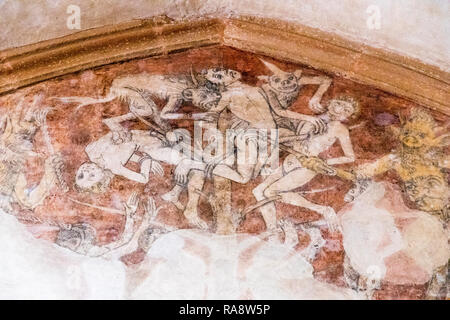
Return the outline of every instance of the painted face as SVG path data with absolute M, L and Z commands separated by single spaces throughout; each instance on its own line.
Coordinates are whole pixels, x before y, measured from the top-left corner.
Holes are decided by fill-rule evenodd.
M 82 189 L 87 190 L 91 188 L 95 185 L 101 182 L 105 178 L 105 174 L 104 170 L 97 165 L 93 163 L 85 163 L 77 170 L 75 181 L 76 185 Z
M 185 100 L 192 101 L 193 105 L 200 108 L 204 110 L 208 110 L 216 106 L 218 102 L 219 102 L 221 98 L 221 94 L 219 92 L 205 88 L 191 88 L 183 90 L 183 96 Z
M 12 132 L 10 136 L 6 139 L 6 143 L 9 149 L 14 152 L 18 154 L 27 155 L 25 154 L 33 155 L 32 151 L 33 147 L 33 140 L 35 135 L 37 131 L 37 126 L 31 121 L 21 121 L 13 123 L 12 128 Z
M 62 231 L 58 236 L 58 238 L 56 242 L 59 246 L 69 249 L 69 250 L 77 252 L 80 247 L 82 243 L 82 239 L 81 235 L 77 234 L 78 233 L 72 232 L 70 234 L 66 231 Z
M 241 73 L 237 71 L 229 69 L 219 68 L 211 68 L 213 69 L 208 69 L 203 71 L 203 74 L 207 80 L 211 82 L 216 84 L 220 84 L 226 86 L 232 83 L 241 79 Z
M 60 230 L 56 239 L 56 244 L 60 246 L 81 254 L 85 254 L 91 249 L 94 244 L 96 236 L 95 231 L 92 227 L 86 224 L 77 224 L 72 226 L 69 228 L 64 228 Z
M 328 115 L 329 113 L 331 119 L 333 120 L 340 121 L 344 121 L 348 119 L 355 111 L 354 106 L 349 102 L 341 100 L 331 100 L 328 107 Z
M 292 92 L 298 89 L 298 80 L 294 73 L 290 73 L 286 72 L 287 73 L 279 73 L 275 75 L 270 76 L 269 81 L 269 85 L 274 89 L 280 92 L 282 92 L 287 93 Z
M 438 211 L 443 210 L 447 203 L 449 194 L 448 186 L 443 177 L 436 175 L 430 175 L 426 176 L 420 176 L 406 182 L 405 185 L 409 198 L 416 203 L 417 206 L 422 210 L 428 212 Z
M 428 145 L 432 145 L 432 141 L 435 134 L 425 126 L 422 127 L 417 125 L 407 124 L 401 130 L 399 138 L 402 144 L 410 148 L 420 148 Z

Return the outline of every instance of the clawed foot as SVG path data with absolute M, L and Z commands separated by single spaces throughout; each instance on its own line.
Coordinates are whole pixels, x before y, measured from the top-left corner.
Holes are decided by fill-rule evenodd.
M 358 282 L 358 291 L 362 293 L 368 300 L 372 299 L 375 292 L 375 291 L 380 289 L 381 285 L 381 279 L 372 277 L 368 277 L 361 275 L 360 276 Z
M 210 228 L 209 227 L 207 223 L 199 217 L 197 211 L 195 210 L 191 210 L 187 209 L 186 211 L 185 209 L 184 215 L 188 221 L 190 225 L 194 227 L 202 230 L 206 230 Z
M 192 216 L 190 217 L 186 217 L 190 225 L 196 228 L 203 230 L 208 230 L 208 224 L 203 220 L 197 216 Z
M 293 248 L 299 243 L 297 231 L 294 225 L 290 220 L 286 219 L 281 219 L 283 220 L 278 221 L 278 225 L 281 229 L 285 236 L 284 244 L 289 247 Z
M 325 244 L 326 242 L 323 238 L 319 229 L 320 228 L 314 227 L 300 226 L 301 229 L 306 233 L 307 233 L 310 239 L 310 242 L 307 247 L 303 249 L 301 253 L 308 261 L 312 262 L 315 258 L 317 254 Z
M 164 201 L 169 202 L 173 204 L 180 210 L 184 210 L 185 208 L 183 204 L 179 201 L 178 196 L 178 195 L 174 193 L 176 192 L 170 191 L 161 196 L 161 197 Z
M 260 237 L 264 240 L 270 243 L 276 244 L 280 244 L 281 242 L 278 234 L 278 230 L 276 229 L 269 229 L 264 232 L 265 233 L 260 234 Z

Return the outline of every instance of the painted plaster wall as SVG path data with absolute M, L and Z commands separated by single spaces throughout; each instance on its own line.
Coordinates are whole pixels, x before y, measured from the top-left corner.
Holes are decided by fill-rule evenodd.
M 128 88 L 139 84 L 138 77 L 145 76 L 145 88 L 157 80 L 148 76 L 167 75 L 171 81 L 189 79 L 191 70 L 201 83 L 200 71 L 222 66 L 241 72 L 242 80 L 221 90 L 222 99 L 230 99 L 230 94 L 251 99 L 262 114 L 269 106 L 260 94 L 249 96 L 245 93 L 267 89 L 265 82 L 274 69 L 274 64 L 285 71 L 301 71 L 303 77 L 330 77 L 321 103 L 328 106 L 336 98 L 351 97 L 362 109 L 342 124 L 350 138 L 333 142 L 331 123 L 324 134 L 313 135 L 312 148 L 325 146 L 319 157 L 325 159 L 336 159 L 346 155 L 343 146 L 350 144 L 354 152 L 354 161 L 340 163 L 337 167 L 348 171 L 390 155 L 399 161 L 400 140 L 395 133 L 408 113 L 413 114 L 415 104 L 376 89 L 306 67 L 286 63 L 225 47 L 195 49 L 163 57 L 132 60 L 64 76 L 23 88 L 0 98 L 3 114 L 0 120 L 0 251 L 5 259 L 0 259 L 0 297 L 110 298 L 268 299 L 273 298 L 300 299 L 342 299 L 359 298 L 346 272 L 352 268 L 360 275 L 361 283 L 375 275 L 381 281 L 372 299 L 422 299 L 426 296 L 432 274 L 447 263 L 449 252 L 444 216 L 417 210 L 423 199 L 411 198 L 410 190 L 423 190 L 401 167 L 391 167 L 383 174 L 379 174 L 365 192 L 347 201 L 345 196 L 356 186 L 353 182 L 334 176 L 318 174 L 305 184 L 295 167 L 295 160 L 284 151 L 280 153 L 280 162 L 283 179 L 289 179 L 289 194 L 302 194 L 311 204 L 297 204 L 281 199 L 275 201 L 275 218 L 282 227 L 273 232 L 269 242 L 262 206 L 246 211 L 258 201 L 255 190 L 268 181 L 279 182 L 282 177 L 258 175 L 246 183 L 230 182 L 232 193 L 229 201 L 235 229 L 227 234 L 219 233 L 218 217 L 227 214 L 217 209 L 215 196 L 224 190 L 209 178 L 197 189 L 202 195 L 194 206 L 189 207 L 191 189 L 183 190 L 179 199 L 182 208 L 163 196 L 176 186 L 175 175 L 178 165 L 157 158 L 169 152 L 158 139 L 147 136 L 148 125 L 132 117 L 124 118 L 135 104 L 127 99 L 94 100 L 105 96 L 121 83 Z M 146 183 L 122 172 L 108 181 L 102 179 L 103 189 L 91 184 L 86 164 L 95 169 L 94 161 L 117 172 L 117 162 L 101 162 L 125 155 L 122 165 L 137 174 L 145 161 L 144 152 L 148 152 L 163 169 L 161 174 L 152 171 Z M 436 200 L 440 189 L 448 193 L 448 169 L 438 169 L 424 157 L 431 155 L 435 161 L 449 154 L 449 146 L 428 153 L 426 148 L 413 154 L 413 171 L 426 178 L 433 173 L 439 189 L 431 192 Z M 300 89 L 299 95 L 288 109 L 299 115 L 311 115 L 310 103 L 319 89 L 311 82 Z M 169 121 L 173 129 L 186 129 L 195 140 L 194 122 L 184 118 Z M 183 101 L 177 112 L 188 117 L 206 110 L 194 106 L 193 101 Z M 324 219 L 326 212 L 336 212 L 343 231 L 332 230 Z M 124 216 L 123 208 L 135 191 L 140 201 L 133 214 Z M 441 127 L 450 120 L 440 113 L 418 114 Z M 239 123 L 227 109 L 220 117 L 222 127 L 228 129 Z M 25 195 L 40 187 L 43 180 L 44 198 L 32 205 Z M 130 131 L 139 147 L 113 138 Z M 160 113 L 167 102 L 153 94 L 151 98 Z M 149 220 L 146 202 L 154 200 L 155 220 Z M 57 171 L 68 186 L 67 193 L 52 176 Z M 37 128 L 47 107 L 52 107 L 43 127 Z M 92 154 L 93 150 L 113 150 L 114 156 Z M 76 272 L 80 286 L 72 287 L 72 271 Z M 423 176 L 414 166 L 429 163 Z M 72 229 L 84 234 L 78 246 Z M 192 218 L 195 211 L 207 230 Z M 131 271 L 131 280 L 124 280 L 124 273 Z M 135 227 L 130 229 L 127 222 L 135 219 Z M 146 117 L 146 122 L 156 119 L 153 113 Z M 121 241 L 129 236 L 133 238 L 123 246 Z M 47 283 L 42 291 L 28 289 L 41 286 Z M 320 115 L 324 121 L 330 117 L 329 113 Z M 23 181 L 19 183 L 19 172 L 24 172 Z M 78 108 L 83 101 L 92 103 Z M 269 123 L 269 117 L 257 119 Z
M 0 49 L 15 47 L 66 35 L 78 31 L 68 29 L 66 25 L 68 15 L 66 11 L 69 5 L 78 5 L 81 9 L 81 28 L 85 29 L 164 14 L 175 19 L 181 19 L 205 16 L 217 16 L 222 17 L 238 15 L 253 15 L 280 19 L 297 22 L 329 32 L 333 32 L 346 38 L 407 55 L 437 66 L 446 71 L 450 70 L 450 59 L 449 14 L 450 2 L 443 0 L 295 0 L 278 1 L 274 0 L 136 0 L 132 1 L 116 0 L 0 0 L 0 24 L 2 31 L 0 35 Z M 367 25 L 367 19 L 372 14 L 367 12 L 368 7 L 376 5 L 380 11 L 380 29 L 370 29 Z

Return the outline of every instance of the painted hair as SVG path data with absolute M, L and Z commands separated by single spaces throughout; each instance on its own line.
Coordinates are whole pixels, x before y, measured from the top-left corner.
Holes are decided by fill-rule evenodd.
M 103 169 L 104 177 L 100 181 L 89 187 L 82 187 L 75 182 L 74 185 L 74 189 L 80 192 L 96 193 L 97 194 L 106 192 L 111 182 L 114 175 L 111 171 L 107 169 Z M 80 169 L 83 165 L 88 164 L 96 164 L 92 162 L 84 162 L 80 167 Z
M 341 101 L 346 102 L 352 105 L 354 111 L 350 119 L 356 119 L 360 116 L 361 110 L 361 108 L 359 102 L 352 97 L 343 95 L 336 98 L 331 99 L 328 103 L 328 105 L 334 101 Z
M 69 225 L 60 229 L 55 242 L 58 246 L 64 247 L 76 252 L 83 253 L 95 244 L 96 240 L 96 232 L 94 228 L 90 225 L 86 223 L 81 223 L 77 224 Z
M 154 237 L 164 233 L 164 230 L 158 227 L 149 227 L 143 231 L 140 235 L 138 239 L 138 247 L 146 252 L 149 250 L 155 239 Z

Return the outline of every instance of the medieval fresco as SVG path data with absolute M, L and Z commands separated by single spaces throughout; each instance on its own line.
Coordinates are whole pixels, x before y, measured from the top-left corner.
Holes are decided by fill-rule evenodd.
M 448 117 L 406 100 L 334 75 L 225 47 L 195 49 L 164 57 L 141 59 L 88 70 L 40 83 L 0 97 L 0 193 L 2 260 L 0 264 L 0 297 L 27 298 L 198 299 L 444 299 L 447 295 L 448 275 L 449 155 Z

